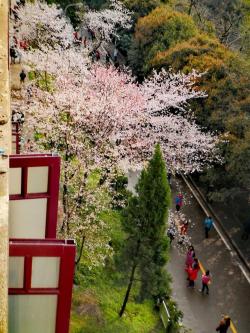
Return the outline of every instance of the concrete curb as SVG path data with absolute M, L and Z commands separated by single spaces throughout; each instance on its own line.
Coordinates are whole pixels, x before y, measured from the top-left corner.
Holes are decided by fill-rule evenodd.
M 235 252 L 246 270 L 247 270 L 248 274 L 250 274 L 250 266 L 246 260 L 242 252 L 238 247 L 234 240 L 232 239 L 223 225 L 222 221 L 221 220 L 215 212 L 211 206 L 206 200 L 203 194 L 190 176 L 184 176 L 182 173 L 181 176 L 184 181 L 190 189 L 192 193 L 201 207 L 203 211 L 207 214 L 208 211 L 210 216 L 211 215 L 216 222 L 220 230 L 217 230 L 217 231 L 221 237 L 226 239 L 226 240 L 230 245 L 230 247 L 226 246 L 232 253 L 232 249 Z M 221 232 L 224 236 L 222 237 Z

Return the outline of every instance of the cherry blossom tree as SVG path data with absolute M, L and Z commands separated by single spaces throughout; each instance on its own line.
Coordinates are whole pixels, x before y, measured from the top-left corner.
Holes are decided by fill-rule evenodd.
M 163 68 L 159 73 L 154 69 L 150 77 L 145 79 L 143 83 L 142 89 L 144 94 L 147 98 L 147 109 L 150 114 L 160 113 L 165 114 L 170 108 L 177 109 L 182 111 L 186 111 L 188 106 L 188 101 L 194 98 L 203 98 L 207 96 L 205 92 L 197 89 L 196 86 L 197 79 L 198 79 L 203 75 L 194 71 L 186 75 L 180 72 L 176 73 L 172 72 L 171 69 L 167 71 Z
M 109 8 L 107 8 L 98 11 L 94 10 L 88 10 L 84 15 L 82 23 L 82 29 L 89 29 L 94 32 L 96 39 L 93 43 L 93 48 L 92 52 L 98 49 L 102 44 L 106 44 L 111 42 L 113 37 L 119 40 L 119 35 L 117 32 L 119 28 L 127 29 L 131 28 L 132 24 L 132 13 L 119 1 L 115 0 L 111 0 Z
M 129 72 L 118 71 L 111 66 L 107 68 L 101 65 L 95 65 L 90 68 L 86 65 L 86 60 L 77 56 L 75 62 L 70 60 L 74 51 L 66 49 L 64 60 L 60 62 L 60 58 L 53 59 L 53 54 L 47 57 L 35 57 L 38 68 L 42 71 L 48 71 L 56 77 L 54 98 L 61 102 L 67 100 L 71 110 L 80 110 L 77 121 L 87 134 L 89 139 L 96 143 L 105 140 L 109 144 L 116 142 L 121 144 L 113 149 L 119 159 L 126 158 L 130 160 L 132 164 L 137 165 L 149 158 L 156 143 L 160 143 L 169 168 L 174 172 L 189 172 L 200 171 L 204 166 L 217 159 L 216 150 L 217 138 L 210 133 L 206 132 L 198 126 L 187 111 L 189 100 L 193 98 L 205 98 L 205 93 L 195 89 L 195 80 L 200 76 L 195 73 L 185 75 L 180 73 L 174 74 L 163 70 L 159 73 L 155 73 L 141 85 L 137 84 Z M 177 114 L 172 112 L 172 109 L 179 110 Z
M 20 6 L 18 12 L 19 19 L 11 25 L 10 33 L 16 37 L 18 41 L 25 40 L 31 46 L 35 48 L 59 48 L 57 47 L 65 48 L 70 46 L 73 41 L 73 29 L 67 18 L 63 15 L 63 11 L 54 4 L 52 5 L 45 4 L 47 3 L 36 0 L 33 2 L 26 2 L 25 6 Z
M 117 33 L 118 28 L 130 29 L 131 25 L 131 21 L 132 21 L 131 17 L 132 13 L 119 1 L 115 0 L 111 0 L 109 8 L 97 11 L 95 10 L 88 10 L 84 16 L 84 24 L 91 29 L 96 32 L 97 32 L 100 39 L 110 43 L 112 36 L 119 38 L 119 36 Z
M 31 25 L 36 31 L 35 38 L 41 33 L 40 26 L 44 26 L 45 32 L 35 43 L 36 49 L 23 52 L 23 59 L 46 83 L 45 88 L 37 79 L 27 86 L 27 91 L 20 103 L 20 108 L 25 114 L 24 137 L 34 143 L 26 147 L 26 150 L 57 151 L 62 159 L 62 173 L 61 177 L 62 189 L 63 217 L 61 231 L 68 236 L 76 236 L 81 243 L 81 249 L 87 249 L 93 264 L 102 262 L 111 251 L 108 245 L 108 227 L 100 217 L 101 212 L 109 207 L 109 202 L 98 193 L 110 193 L 112 180 L 117 174 L 117 165 L 127 160 L 134 166 L 138 168 L 151 157 L 155 144 L 160 143 L 165 159 L 172 172 L 192 172 L 200 170 L 211 162 L 219 160 L 216 149 L 217 137 L 199 127 L 189 110 L 188 101 L 194 98 L 205 98 L 205 93 L 196 89 L 195 84 L 200 75 L 194 72 L 188 75 L 179 73 L 175 74 L 163 70 L 159 73 L 155 72 L 141 84 L 137 83 L 128 70 L 117 70 L 112 66 L 106 67 L 100 64 L 91 65 L 87 54 L 71 45 L 71 28 L 64 17 L 58 18 L 61 12 L 55 7 L 36 2 L 25 6 L 34 7 L 28 15 L 30 22 L 20 14 L 20 31 L 27 35 L 27 40 L 31 37 Z M 126 14 L 128 19 L 129 14 L 124 13 L 118 2 L 113 1 L 113 9 L 121 13 L 117 16 Z M 98 180 L 94 188 L 88 184 L 95 173 Z M 56 25 L 50 37 L 49 31 L 52 18 L 55 19 Z M 109 34 L 115 31 L 105 27 L 108 18 L 102 28 Z M 34 8 L 44 13 L 35 15 Z M 46 10 L 50 23 L 46 23 Z M 97 241 L 98 232 L 102 235 Z M 50 78 L 50 87 L 47 83 Z M 116 28 L 115 22 L 112 29 Z M 57 23 L 57 19 L 63 21 Z
M 73 97 L 64 99 L 60 98 L 65 95 L 65 89 L 67 89 L 68 85 L 63 86 L 63 82 L 60 82 L 60 90 L 56 91 L 52 94 L 32 86 L 32 100 L 28 94 L 23 101 L 22 109 L 24 110 L 26 120 L 23 133 L 25 139 L 33 143 L 25 145 L 23 151 L 32 151 L 57 152 L 61 157 L 61 196 L 63 211 L 63 220 L 60 226 L 59 234 L 64 237 L 74 237 L 78 242 L 85 253 L 84 257 L 89 266 L 104 264 L 105 257 L 113 252 L 108 244 L 110 239 L 107 225 L 100 217 L 101 212 L 109 209 L 110 205 L 109 201 L 104 194 L 110 192 L 110 187 L 108 182 L 99 182 L 108 169 L 110 176 L 115 177 L 115 169 L 113 172 L 113 163 L 111 157 L 111 152 L 103 145 L 94 145 L 82 129 L 79 115 L 80 109 L 74 107 L 74 101 L 75 92 L 71 91 Z M 95 186 L 91 185 L 93 176 L 94 178 Z

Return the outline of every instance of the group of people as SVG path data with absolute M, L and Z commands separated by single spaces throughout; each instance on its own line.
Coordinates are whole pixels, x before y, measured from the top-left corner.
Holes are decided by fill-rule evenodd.
M 195 284 L 195 280 L 196 282 L 198 275 L 199 270 L 200 272 L 200 266 L 199 261 L 195 254 L 194 248 L 191 244 L 186 255 L 185 267 L 185 271 L 187 272 L 188 287 L 193 288 L 194 288 Z M 199 291 L 203 293 L 206 291 L 207 296 L 209 293 L 209 285 L 211 281 L 211 277 L 208 269 L 203 275 L 202 273 L 202 280 L 201 278 L 202 287 Z
M 209 233 L 212 228 L 214 223 L 211 217 L 212 216 L 207 216 L 203 222 L 205 234 L 205 238 L 207 238 L 209 237 Z M 176 210 L 178 213 L 183 205 L 183 196 L 180 192 L 176 197 L 175 200 Z M 180 234 L 182 235 L 186 235 L 188 230 L 189 223 L 187 219 L 180 227 Z M 171 242 L 173 240 L 172 238 Z
M 94 31 L 88 27 L 87 28 L 87 34 L 88 35 L 83 38 L 81 35 L 80 36 L 78 31 L 73 32 L 74 43 L 75 45 L 79 45 L 79 46 L 83 44 L 85 48 L 88 46 L 88 40 L 92 41 L 92 42 L 96 39 L 96 35 Z M 112 56 L 106 49 L 105 60 L 106 65 L 110 65 L 112 59 L 114 63 L 114 65 L 117 69 L 119 67 L 118 56 L 118 50 L 116 46 L 115 45 Z M 92 61 L 92 62 L 101 60 L 101 53 L 99 49 L 99 47 L 97 47 L 92 50 L 90 54 Z
M 19 63 L 21 63 L 21 55 L 20 49 L 27 50 L 29 46 L 26 40 L 17 40 L 16 36 L 13 36 L 11 40 L 10 55 L 11 59 L 11 63 L 15 63 L 15 61 L 18 57 L 19 59 Z M 15 21 L 14 30 L 17 31 L 18 31 L 18 25 L 17 21 L 19 20 L 18 12 L 21 7 L 25 5 L 25 0 L 18 0 L 20 1 L 16 1 L 15 5 L 11 8 L 10 9 L 10 15 L 11 19 L 13 14 L 13 16 Z
M 195 282 L 198 278 L 198 274 L 201 268 L 198 258 L 196 256 L 195 251 L 193 245 L 190 245 L 186 254 L 185 266 L 185 270 L 187 274 L 188 288 L 195 288 Z M 198 290 L 203 294 L 207 293 L 205 294 L 209 295 L 209 286 L 211 282 L 211 275 L 209 270 L 206 270 L 201 277 L 201 288 Z M 216 329 L 217 332 L 222 333 L 226 333 L 230 326 L 231 320 L 229 316 L 224 316 Z M 206 240 L 209 236 L 209 233 L 213 226 L 214 222 L 211 216 L 207 216 L 203 222 L 204 232 Z M 178 213 L 183 205 L 183 194 L 178 193 L 175 199 L 175 204 L 176 212 Z M 188 226 L 188 221 L 184 221 L 182 225 L 179 228 L 179 233 L 182 237 L 187 234 Z M 170 244 L 175 237 L 174 233 L 171 228 L 168 231 L 168 235 L 170 239 Z M 172 177 L 168 177 L 169 183 L 171 178 Z
M 18 13 L 18 9 L 19 11 L 20 6 L 24 6 L 25 4 L 25 0 L 19 0 L 18 2 L 17 0 L 13 7 L 10 8 L 10 14 L 12 17 L 12 14 L 15 20 L 16 21 L 20 19 Z
M 187 287 L 192 288 L 196 287 L 195 286 L 195 282 L 197 279 L 200 268 L 199 260 L 197 259 L 195 254 L 194 247 L 191 245 L 188 250 L 186 256 L 185 266 L 185 270 L 187 273 L 187 277 L 188 283 Z M 198 290 L 203 294 L 206 292 L 207 295 L 209 295 L 209 285 L 211 282 L 211 278 L 210 271 L 206 269 L 206 272 L 202 274 L 201 281 L 201 289 Z M 231 320 L 229 316 L 224 316 L 216 329 L 217 332 L 222 333 L 227 333 L 228 329 L 230 326 Z

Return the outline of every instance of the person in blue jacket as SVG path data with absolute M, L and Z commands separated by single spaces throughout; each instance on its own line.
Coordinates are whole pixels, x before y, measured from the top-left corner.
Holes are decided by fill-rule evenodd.
M 209 216 L 207 217 L 206 217 L 204 221 L 205 233 L 205 237 L 208 238 L 209 231 L 210 231 L 213 225 L 213 221 L 211 217 Z

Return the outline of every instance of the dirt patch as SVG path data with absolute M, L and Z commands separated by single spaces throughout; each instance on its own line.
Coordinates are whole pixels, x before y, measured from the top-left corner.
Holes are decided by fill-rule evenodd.
M 83 316 L 87 316 L 92 318 L 100 324 L 102 324 L 103 320 L 101 310 L 97 299 L 94 294 L 90 291 L 86 291 L 79 294 L 75 297 L 74 298 L 74 308 L 77 314 Z

